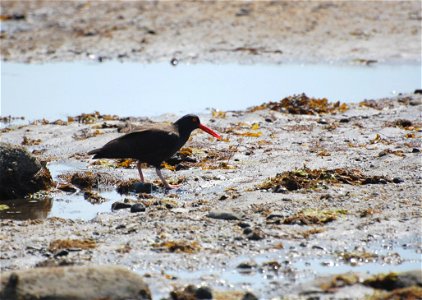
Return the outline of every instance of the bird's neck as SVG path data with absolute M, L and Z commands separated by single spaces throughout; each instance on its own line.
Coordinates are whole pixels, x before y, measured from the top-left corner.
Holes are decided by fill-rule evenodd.
M 184 128 L 180 126 L 176 125 L 177 128 L 179 133 L 180 141 L 182 145 L 186 143 L 189 138 L 192 131 L 192 130 Z

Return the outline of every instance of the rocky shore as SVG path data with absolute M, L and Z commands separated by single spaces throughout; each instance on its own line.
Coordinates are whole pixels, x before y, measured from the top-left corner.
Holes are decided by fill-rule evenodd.
M 35 1 L 2 1 L 0 47 L 2 60 L 25 62 L 41 62 L 87 60 L 95 59 L 99 61 L 114 60 L 147 62 L 166 61 L 192 63 L 201 62 L 228 63 L 236 61 L 242 63 L 267 63 L 312 62 L 372 64 L 378 62 L 420 62 L 421 9 L 419 1 L 315 1 L 311 2 L 297 1 L 149 1 L 99 2 L 85 1 L 49 2 Z
M 197 131 L 175 158 L 165 164 L 164 174 L 172 183 L 181 183 L 182 189 L 164 193 L 152 169 L 146 171 L 147 180 L 156 188 L 135 192 L 132 182 L 138 177 L 134 162 L 124 161 L 92 160 L 86 153 L 134 126 L 147 122 L 172 121 L 178 117 L 136 118 L 129 119 L 95 113 L 78 116 L 66 120 L 7 127 L 2 130 L 2 141 L 13 144 L 37 140 L 25 147 L 47 165 L 57 163 L 83 166 L 63 172 L 54 178 L 56 187 L 35 197 L 60 199 L 65 193 L 83 197 L 92 203 L 108 202 L 111 210 L 88 221 L 54 218 L 21 221 L 1 220 L 1 272 L 29 269 L 33 271 L 76 265 L 89 266 L 115 264 L 134 270 L 149 287 L 154 298 L 184 299 L 202 286 L 217 299 L 245 299 L 283 297 L 342 297 L 352 290 L 357 299 L 369 294 L 382 299 L 395 292 L 421 295 L 420 273 L 412 283 L 400 288 L 388 289 L 382 284 L 376 287 L 362 283 L 366 280 L 383 280 L 373 275 L 416 270 L 420 264 L 420 188 L 422 181 L 420 174 L 421 94 L 409 94 L 392 98 L 367 101 L 357 104 L 335 104 L 301 95 L 288 97 L 279 102 L 267 103 L 245 111 L 223 112 L 201 115 L 201 121 L 222 134 L 224 141 L 217 141 Z M 120 188 L 121 200 L 110 201 L 104 191 Z M 337 274 L 316 285 L 309 284 L 317 275 Z M 341 270 L 351 270 L 352 279 L 346 280 Z M 379 271 L 363 272 L 370 266 Z
M 56 120 L 19 120 L 2 115 L 0 154 L 0 299 L 201 299 L 241 300 L 270 299 L 422 299 L 421 258 L 421 118 L 422 100 L 420 85 L 415 92 L 350 104 L 336 103 L 331 99 L 316 99 L 309 95 L 280 95 L 281 100 L 238 111 L 214 111 L 199 116 L 202 122 L 223 135 L 221 142 L 196 131 L 178 154 L 163 165 L 163 173 L 171 184 L 181 184 L 181 189 L 165 192 L 153 169 L 144 169 L 148 184 L 139 185 L 135 162 L 128 160 L 92 160 L 88 152 L 144 123 L 175 121 L 179 116 L 170 113 L 156 117 L 108 115 L 92 112 Z M 323 63 L 356 64 L 370 67 L 380 62 L 390 64 L 421 63 L 421 1 L 231 1 L 1 1 L 0 49 L 2 62 L 37 63 L 71 61 L 112 61 L 190 63 Z

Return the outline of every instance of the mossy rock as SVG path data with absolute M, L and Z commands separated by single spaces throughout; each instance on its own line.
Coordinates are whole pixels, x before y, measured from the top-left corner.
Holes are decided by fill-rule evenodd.
M 8 200 L 22 198 L 30 194 L 41 190 L 45 190 L 51 187 L 53 183 L 49 170 L 45 167 L 23 147 L 0 142 L 0 200 Z

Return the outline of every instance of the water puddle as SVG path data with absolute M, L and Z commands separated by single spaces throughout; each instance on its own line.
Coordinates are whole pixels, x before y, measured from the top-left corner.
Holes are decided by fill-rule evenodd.
M 43 219 L 48 217 L 51 210 L 54 202 L 52 198 L 45 198 L 43 199 L 16 199 L 9 201 L 0 201 L 0 205 L 6 205 L 9 209 L 0 210 L 0 219 L 13 219 L 17 220 L 38 219 Z
M 306 250 L 300 251 L 296 250 L 290 251 L 289 248 L 294 244 L 288 241 L 283 242 L 285 249 L 263 254 L 247 256 L 239 256 L 229 262 L 225 268 L 217 269 L 209 268 L 192 271 L 182 270 L 165 270 L 166 274 L 198 284 L 202 282 L 219 290 L 253 290 L 256 294 L 279 295 L 284 292 L 289 292 L 296 284 L 309 282 L 318 277 L 330 276 L 350 272 L 369 276 L 382 273 L 411 271 L 420 269 L 422 258 L 419 250 L 403 248 L 402 244 L 418 244 L 414 237 L 394 241 L 394 247 L 382 247 L 378 242 L 368 246 L 367 251 L 375 253 L 381 256 L 397 256 L 399 261 L 386 263 L 374 262 L 362 262 L 352 266 L 338 258 L 330 255 L 320 256 Z M 155 295 L 166 296 L 160 292 L 160 286 L 152 283 L 150 287 Z M 251 264 L 251 268 L 238 268 L 239 264 L 244 263 Z
M 421 86 L 421 65 L 376 65 L 372 66 L 350 65 L 244 65 L 228 64 L 224 65 L 206 64 L 189 65 L 179 64 L 175 67 L 167 63 L 146 64 L 110 62 L 103 63 L 85 62 L 39 64 L 24 64 L 1 62 L 1 116 L 23 116 L 28 121 L 44 118 L 50 120 L 65 119 L 69 116 L 96 111 L 106 114 L 116 114 L 120 116 L 152 116 L 170 112 L 180 114 L 189 112 L 196 113 L 204 112 L 208 107 L 223 110 L 233 110 L 242 109 L 268 101 L 276 101 L 286 96 L 304 92 L 310 96 L 319 97 L 327 97 L 330 101 L 355 102 L 365 99 L 385 97 L 401 92 L 412 92 Z
M 92 204 L 84 198 L 84 192 L 80 190 L 73 192 L 55 191 L 49 192 L 48 197 L 42 195 L 27 199 L 19 199 L 0 201 L 0 205 L 7 205 L 7 209 L 0 209 L 0 219 L 13 219 L 17 220 L 38 219 L 42 219 L 50 217 L 57 217 L 69 219 L 79 219 L 88 221 L 94 218 L 99 214 L 104 213 L 110 213 L 112 204 L 117 201 L 123 202 L 125 198 L 130 198 L 130 195 L 123 194 L 119 194 L 114 187 L 100 188 L 93 189 L 105 199 L 105 202 Z M 55 161 L 47 165 L 53 180 L 58 183 L 64 181 L 58 176 L 68 173 L 89 171 L 86 163 L 75 161 Z M 163 189 L 158 189 L 151 192 L 151 196 L 163 196 Z M 180 195 L 187 194 L 186 190 L 182 188 L 168 193 L 176 193 Z
M 1 201 L 0 204 L 6 204 L 9 208 L 4 210 L 0 210 L 0 219 L 14 219 L 18 220 L 35 219 L 43 219 L 49 217 L 57 217 L 69 219 L 75 219 L 88 220 L 92 219 L 99 213 L 111 212 L 111 206 L 113 202 L 123 200 L 124 196 L 119 194 L 113 189 L 100 189 L 99 191 L 106 201 L 98 204 L 92 204 L 84 198 L 83 192 L 77 191 L 73 193 L 57 192 L 50 193 L 47 198 L 43 197 L 31 199 L 18 199 L 10 201 Z M 54 162 L 47 165 L 54 181 L 58 182 L 62 181 L 58 176 L 67 172 L 71 172 L 80 171 L 86 169 L 86 164 L 78 162 Z

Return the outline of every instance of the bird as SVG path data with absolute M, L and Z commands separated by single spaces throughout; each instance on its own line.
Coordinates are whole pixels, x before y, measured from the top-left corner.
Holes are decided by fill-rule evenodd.
M 131 132 L 110 141 L 100 148 L 88 152 L 89 155 L 93 155 L 93 159 L 107 158 L 108 159 L 133 159 L 137 160 L 137 167 L 141 183 L 145 182 L 141 167 L 143 162 L 154 167 L 166 190 L 177 188 L 179 186 L 168 184 L 161 172 L 161 167 L 162 163 L 173 156 L 188 140 L 192 131 L 196 129 L 200 129 L 220 140 L 222 139 L 220 135 L 205 125 L 201 124 L 199 117 L 193 114 L 187 114 L 171 124 L 163 123 L 157 123 L 147 126 L 137 127 Z

